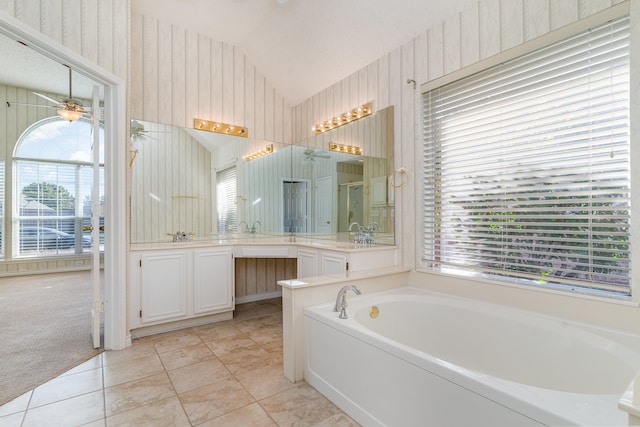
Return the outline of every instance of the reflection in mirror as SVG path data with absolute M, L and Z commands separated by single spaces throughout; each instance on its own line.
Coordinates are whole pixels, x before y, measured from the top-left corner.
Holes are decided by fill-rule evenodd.
M 178 232 L 187 234 L 187 238 L 205 239 L 220 235 L 231 237 L 261 237 L 293 233 L 300 236 L 329 239 L 352 240 L 357 227 L 349 227 L 355 222 L 364 227 L 370 224 L 376 229 L 376 244 L 394 244 L 393 192 L 387 178 L 393 171 L 393 108 L 389 107 L 370 116 L 325 133 L 316 135 L 296 145 L 279 144 L 269 141 L 235 137 L 191 129 L 184 129 L 142 121 L 133 121 L 131 129 L 131 154 L 132 178 L 131 211 L 132 243 L 171 241 Z M 362 155 L 330 151 L 329 142 L 363 148 Z M 242 158 L 263 149 L 272 145 L 271 153 L 249 160 Z
M 171 241 L 178 232 L 195 237 L 208 237 L 212 231 L 211 153 L 183 129 L 171 126 L 133 120 L 131 124 L 130 161 L 132 178 L 131 197 L 131 243 Z

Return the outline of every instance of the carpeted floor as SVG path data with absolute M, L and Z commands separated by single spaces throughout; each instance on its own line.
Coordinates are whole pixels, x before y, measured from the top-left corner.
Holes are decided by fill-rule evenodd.
M 68 273 L 0 278 L 0 405 L 49 380 L 99 353 L 102 350 L 93 348 L 90 332 L 91 302 L 90 272 Z

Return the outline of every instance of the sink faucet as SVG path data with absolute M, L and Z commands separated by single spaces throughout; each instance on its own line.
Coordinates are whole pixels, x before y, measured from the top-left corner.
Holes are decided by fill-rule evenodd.
M 194 233 L 190 232 L 178 231 L 174 233 L 167 233 L 168 235 L 173 237 L 172 238 L 173 242 L 177 242 L 188 241 L 190 240 L 190 236 Z
M 347 319 L 348 317 L 346 311 L 347 306 L 346 296 L 346 292 L 350 290 L 354 292 L 357 295 L 361 295 L 361 292 L 357 286 L 352 285 L 348 285 L 341 288 L 337 295 L 336 303 L 333 311 L 336 312 L 340 311 L 339 318 L 342 319 Z
M 252 225 L 248 233 L 255 234 L 257 233 L 257 229 L 256 224 L 259 226 L 261 226 L 261 222 L 257 220 L 252 224 Z

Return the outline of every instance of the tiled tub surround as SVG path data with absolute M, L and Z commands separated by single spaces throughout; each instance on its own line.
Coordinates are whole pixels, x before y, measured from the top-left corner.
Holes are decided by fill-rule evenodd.
M 293 383 L 284 377 L 282 369 L 282 323 L 280 298 L 238 305 L 233 320 L 143 338 L 135 341 L 131 347 L 121 351 L 107 351 L 53 380 L 0 407 L 0 426 L 119 426 L 124 425 L 147 426 L 287 426 L 291 425 L 324 426 L 358 426 L 355 422 L 305 382 Z

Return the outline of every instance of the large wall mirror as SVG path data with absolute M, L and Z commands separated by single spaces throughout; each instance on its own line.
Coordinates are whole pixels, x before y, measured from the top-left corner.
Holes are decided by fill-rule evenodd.
M 132 171 L 131 217 L 131 243 L 169 242 L 177 232 L 186 233 L 193 239 L 227 239 L 271 237 L 275 235 L 291 235 L 323 239 L 352 240 L 359 226 L 371 226 L 376 230 L 375 239 L 376 244 L 394 244 L 394 188 L 389 179 L 393 171 L 393 106 L 366 117 L 292 145 L 181 128 L 137 120 L 131 122 L 130 164 Z M 362 155 L 330 150 L 330 144 L 361 148 Z M 244 157 L 264 150 L 268 154 L 251 159 Z

